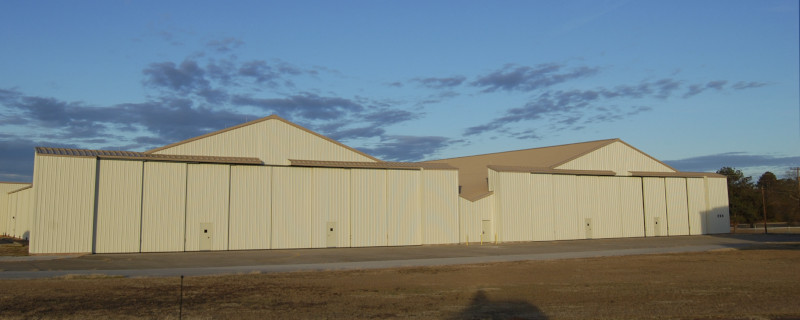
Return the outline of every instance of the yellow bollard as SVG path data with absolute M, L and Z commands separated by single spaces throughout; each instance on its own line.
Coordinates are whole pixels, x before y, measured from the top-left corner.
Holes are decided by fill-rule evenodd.
M 469 239 L 467 234 L 466 237 L 466 246 L 469 246 Z
M 483 241 L 483 232 L 480 237 L 481 239 L 480 244 L 482 247 Z

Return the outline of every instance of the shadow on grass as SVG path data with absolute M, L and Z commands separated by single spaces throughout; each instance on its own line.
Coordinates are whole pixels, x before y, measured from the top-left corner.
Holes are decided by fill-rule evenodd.
M 469 306 L 453 317 L 452 319 L 548 319 L 547 315 L 542 312 L 538 307 L 526 301 L 520 300 L 497 300 L 493 301 L 488 298 L 483 290 L 479 290 L 473 297 Z

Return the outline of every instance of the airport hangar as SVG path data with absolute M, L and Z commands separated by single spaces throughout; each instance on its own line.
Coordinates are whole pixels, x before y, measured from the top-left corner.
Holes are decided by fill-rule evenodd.
M 0 233 L 29 240 L 31 254 L 76 253 L 111 253 L 389 246 L 667 236 L 728 233 L 730 224 L 726 177 L 711 173 L 680 172 L 618 139 L 605 140 L 414 163 L 385 162 L 274 115 L 145 152 L 72 149 L 36 147 L 33 184 L 0 183 Z

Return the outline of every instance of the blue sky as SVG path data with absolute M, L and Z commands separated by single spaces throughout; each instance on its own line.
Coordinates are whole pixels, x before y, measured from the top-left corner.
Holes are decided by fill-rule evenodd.
M 604 139 L 619 138 L 683 171 L 712 171 L 730 165 L 756 177 L 768 169 L 781 176 L 789 167 L 800 165 L 800 109 L 798 1 L 392 1 L 0 1 L 0 181 L 31 181 L 34 145 L 142 151 L 259 118 L 273 113 L 385 160 L 418 161 Z

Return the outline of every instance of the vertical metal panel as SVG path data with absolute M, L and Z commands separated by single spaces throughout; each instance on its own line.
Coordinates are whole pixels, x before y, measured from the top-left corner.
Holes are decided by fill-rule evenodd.
M 620 182 L 620 217 L 622 221 L 622 237 L 645 237 L 645 228 L 642 187 L 642 179 L 638 177 L 616 177 Z
M 688 207 L 689 223 L 689 230 L 691 235 L 698 235 L 707 233 L 705 217 L 707 213 L 705 198 L 705 184 L 703 178 L 686 178 L 687 186 Z
M 231 166 L 229 241 L 229 250 L 270 249 L 272 212 L 272 188 L 271 167 L 263 166 Z
M 650 237 L 658 235 L 666 237 L 668 228 L 666 211 L 665 186 L 664 178 L 655 178 L 645 177 L 643 180 L 643 189 L 645 220 L 645 226 L 646 236 Z M 655 221 L 657 217 L 659 220 L 659 231 L 655 231 L 656 226 Z
M 0 235 L 5 235 L 9 234 L 10 230 L 8 229 L 10 217 L 12 216 L 9 212 L 9 204 L 8 200 L 9 196 L 8 192 L 11 192 L 30 185 L 29 183 L 14 183 L 0 182 Z
M 689 218 L 687 204 L 686 178 L 679 178 L 669 177 L 665 178 L 666 196 L 667 215 L 668 221 L 668 235 L 689 235 Z
M 334 221 L 336 230 L 332 233 L 337 247 L 348 247 L 350 242 L 350 194 L 351 190 L 350 183 L 350 170 L 334 168 L 313 168 L 313 177 L 312 228 L 312 247 L 317 248 L 327 247 L 328 223 Z
M 272 173 L 273 180 L 272 195 L 272 249 L 297 248 L 310 248 L 312 236 L 311 216 L 313 195 L 312 178 L 313 168 L 284 167 L 274 167 Z
M 493 194 L 473 202 L 463 198 L 459 197 L 459 212 L 461 229 L 460 234 L 460 242 L 480 242 L 482 233 L 482 221 L 487 220 L 491 221 L 493 218 L 492 210 L 493 212 L 495 195 Z M 484 241 L 488 240 L 492 233 L 485 235 Z
M 580 238 L 590 238 L 600 236 L 600 230 L 595 231 L 596 227 L 595 226 L 601 218 L 600 214 L 598 213 L 599 205 L 599 178 L 592 176 L 576 176 L 576 183 L 577 215 L 580 221 L 584 224 L 578 231 Z M 592 234 L 585 234 L 587 220 L 585 219 L 591 219 L 591 224 Z
M 189 164 L 187 174 L 186 240 L 185 251 L 200 251 L 200 241 L 203 231 L 201 224 L 212 223 L 212 229 L 211 250 L 228 250 L 229 191 L 230 165 L 206 164 Z
M 591 152 L 574 160 L 557 167 L 557 169 L 596 170 L 611 170 L 616 172 L 621 175 L 628 175 L 630 170 L 631 171 L 675 172 L 673 170 L 654 159 L 628 146 L 621 142 L 615 142 Z
M 597 177 L 596 191 L 597 197 L 597 208 L 592 220 L 593 238 L 616 238 L 623 237 L 622 207 L 621 198 L 621 192 L 623 177 Z
M 84 158 L 49 156 L 36 156 L 40 161 L 35 161 L 34 176 L 36 205 L 34 225 L 31 232 L 30 253 L 64 253 L 91 252 L 92 246 L 95 197 L 95 188 L 97 164 L 95 158 Z
M 224 132 L 155 152 L 159 154 L 254 157 L 260 158 L 265 164 L 284 165 L 290 165 L 289 159 L 296 159 L 342 161 L 358 161 L 375 162 L 372 159 L 301 129 L 278 120 L 267 120 Z
M 103 253 L 140 252 L 142 185 L 142 178 L 143 162 L 139 161 L 107 160 L 99 160 L 99 173 L 97 193 L 97 204 L 95 236 L 95 253 Z
M 8 221 L 9 235 L 12 237 L 17 237 L 17 203 L 18 197 L 17 193 L 9 193 L 8 196 Z
M 30 239 L 30 234 L 32 225 L 33 209 L 33 189 L 26 189 L 18 192 L 17 213 L 18 220 L 16 230 L 17 228 L 18 237 L 24 239 Z
M 541 174 L 532 174 L 530 183 L 531 189 L 531 202 L 532 228 L 533 232 L 531 240 L 538 241 L 544 241 L 555 240 L 555 219 L 553 199 L 553 175 Z
M 185 233 L 187 174 L 187 164 L 183 163 L 151 162 L 145 162 L 143 170 L 142 211 L 141 252 L 159 252 L 184 251 Z
M 421 172 L 416 170 L 386 170 L 387 194 L 387 227 L 388 245 L 392 246 L 413 245 L 419 245 L 422 243 L 421 234 L 421 216 L 422 212 L 421 197 Z
M 583 229 L 584 215 L 578 213 L 578 204 L 577 189 L 576 185 L 577 177 L 569 175 L 553 175 L 553 197 L 555 236 L 557 240 L 579 239 L 584 237 Z
M 422 239 L 423 244 L 437 244 L 458 243 L 459 239 L 458 184 L 458 170 L 424 170 L 422 173 L 422 203 L 423 207 L 422 216 L 422 230 L 423 234 Z
M 533 223 L 531 215 L 531 174 L 523 172 L 500 172 L 497 179 L 496 191 L 497 199 L 500 203 L 497 215 L 501 217 L 496 225 L 498 241 L 530 241 L 533 237 Z
M 728 195 L 726 178 L 707 178 L 708 206 L 707 222 L 708 224 L 708 234 L 730 233 L 730 221 Z
M 352 227 L 352 247 L 379 246 L 387 246 L 386 179 L 386 170 L 362 169 L 351 169 L 351 179 L 352 213 L 351 217 Z

